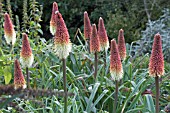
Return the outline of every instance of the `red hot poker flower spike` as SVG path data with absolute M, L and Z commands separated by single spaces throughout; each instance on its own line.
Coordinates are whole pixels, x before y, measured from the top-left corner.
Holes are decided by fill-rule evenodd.
M 164 76 L 164 59 L 162 49 L 162 44 L 161 37 L 159 33 L 157 33 L 154 37 L 154 43 L 153 41 L 152 51 L 149 64 L 149 75 L 154 77 L 159 76 L 160 78 L 163 74 Z
M 25 33 L 23 33 L 22 46 L 22 48 L 20 54 L 20 61 L 23 67 L 31 67 L 32 64 L 34 60 L 34 56 L 33 56 L 32 52 L 28 38 L 27 34 Z
M 53 5 L 51 18 L 50 23 L 50 31 L 52 35 L 55 35 L 56 31 L 56 14 L 55 14 L 57 10 L 58 12 L 58 6 L 56 2 L 54 2 Z
M 113 80 L 118 80 L 118 81 L 123 78 L 123 70 L 120 57 L 117 45 L 115 40 L 113 38 L 111 41 L 111 48 L 110 63 L 110 73 Z
M 14 88 L 16 89 L 21 88 L 25 89 L 26 87 L 26 83 L 24 77 L 22 73 L 22 71 L 20 67 L 20 65 L 17 59 L 16 59 L 14 63 Z
M 126 48 L 124 36 L 124 32 L 123 29 L 121 29 L 119 30 L 118 41 L 118 48 L 121 59 L 122 60 L 124 60 L 126 57 Z
M 101 51 L 100 50 L 100 45 L 99 38 L 97 32 L 96 26 L 94 23 L 92 26 L 92 31 L 90 41 L 90 52 L 93 53 Z
M 103 19 L 100 17 L 99 19 L 98 30 L 98 34 L 100 42 L 100 46 L 101 50 L 107 50 L 109 47 L 109 43 L 107 34 L 105 28 Z
M 85 39 L 90 39 L 91 34 L 92 30 L 90 20 L 88 16 L 88 14 L 85 10 L 84 15 L 84 35 Z
M 54 39 L 54 46 L 55 44 L 54 51 L 55 51 L 57 56 L 61 59 L 66 59 L 69 54 L 70 51 L 71 53 L 71 48 L 72 46 L 70 42 L 68 30 L 62 17 L 61 13 L 57 12 L 56 14 L 57 22 L 57 28 L 56 33 Z
M 4 36 L 6 40 L 6 41 L 9 45 L 11 41 L 13 46 L 16 40 L 16 34 L 14 28 L 14 27 L 11 20 L 9 15 L 6 13 L 4 15 L 5 20 L 4 18 L 5 22 L 4 23 L 4 33 L 5 35 Z

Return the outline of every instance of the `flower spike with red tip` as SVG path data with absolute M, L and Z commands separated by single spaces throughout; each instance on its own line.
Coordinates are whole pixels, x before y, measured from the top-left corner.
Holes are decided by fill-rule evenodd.
M 57 28 L 56 33 L 54 39 L 54 43 L 55 47 L 54 50 L 57 56 L 61 59 L 66 59 L 70 52 L 71 52 L 71 48 L 72 46 L 70 42 L 68 30 L 66 26 L 64 21 L 60 12 L 58 12 L 56 13 L 57 23 Z
M 64 101 L 64 113 L 67 113 L 67 96 L 68 98 L 67 93 L 67 85 L 66 87 L 67 83 L 66 68 L 66 59 L 71 51 L 71 47 L 72 47 L 69 37 L 68 29 L 67 28 L 60 12 L 56 12 L 56 27 L 57 27 L 54 39 L 54 50 L 57 56 L 61 59 L 62 59 L 63 63 L 63 83 L 65 96 Z
M 104 24 L 104 22 L 102 18 L 100 16 L 98 26 L 98 33 L 100 44 L 101 51 L 102 50 L 108 50 L 109 46 L 109 43 L 108 38 Z
M 27 86 L 29 90 L 30 86 L 30 77 L 29 73 L 28 68 L 32 66 L 34 60 L 34 56 L 33 56 L 32 52 L 28 38 L 27 34 L 25 33 L 23 33 L 22 46 L 22 48 L 20 54 L 20 61 L 23 67 L 26 68 L 27 82 Z
M 118 80 L 122 79 L 123 75 L 123 70 L 120 57 L 117 45 L 115 40 L 113 38 L 111 41 L 111 48 L 110 63 L 110 73 L 113 80 L 115 80 L 120 81 Z
M 94 23 L 92 26 L 92 31 L 90 39 L 90 52 L 93 53 L 94 53 L 95 57 L 95 70 L 94 77 L 96 80 L 97 74 L 98 60 L 97 53 L 98 52 L 100 52 L 100 45 L 99 38 L 97 32 L 96 26 Z
M 20 67 L 20 65 L 17 59 L 16 59 L 14 63 L 14 88 L 16 89 L 20 88 L 25 89 L 26 87 L 26 83 L 24 77 L 22 73 L 22 71 Z
M 28 38 L 28 37 L 26 33 L 23 33 L 22 46 L 22 48 L 20 54 L 20 61 L 23 67 L 28 67 L 28 68 L 32 66 L 34 60 L 34 56 L 33 56 L 32 52 Z
M 123 70 L 121 60 L 118 49 L 116 42 L 113 38 L 111 41 L 111 48 L 110 63 L 110 71 L 111 77 L 115 82 L 115 94 L 114 109 L 113 107 L 114 111 L 116 111 L 118 98 L 118 85 L 119 83 L 117 82 L 121 81 L 119 80 L 123 78 Z
M 86 40 L 89 40 L 91 35 L 92 30 L 90 20 L 88 16 L 88 14 L 86 10 L 84 13 L 84 36 Z
M 119 30 L 118 41 L 118 48 L 121 59 L 121 60 L 125 60 L 126 56 L 126 48 L 124 36 L 124 32 L 123 29 L 121 29 Z
M 12 23 L 12 22 L 8 13 L 5 13 L 4 16 L 5 19 L 3 20 L 5 20 L 4 25 L 4 36 L 6 40 L 7 44 L 10 44 L 11 41 L 13 46 L 16 40 L 16 35 L 13 24 Z
M 101 51 L 100 50 L 100 45 L 99 38 L 97 32 L 96 26 L 94 23 L 92 26 L 92 31 L 90 41 L 90 52 L 93 53 Z
M 56 31 L 56 14 L 55 14 L 58 10 L 58 5 L 55 1 L 53 4 L 53 5 L 51 18 L 50 23 L 50 31 L 52 35 L 55 35 Z
M 149 64 L 149 75 L 154 77 L 159 76 L 160 78 L 163 74 L 164 76 L 164 59 L 162 49 L 162 44 L 161 37 L 159 33 L 157 33 L 154 37 L 154 43 L 153 41 L 152 51 Z
M 156 113 L 159 113 L 160 109 L 159 108 L 159 98 L 160 94 L 159 87 L 159 77 L 163 76 L 164 74 L 164 59 L 162 49 L 162 42 L 161 37 L 159 33 L 157 33 L 154 37 L 154 41 L 153 43 L 151 55 L 149 65 L 149 75 L 153 77 L 155 77 L 156 94 L 156 100 L 155 104 L 156 102 L 155 110 L 156 108 Z

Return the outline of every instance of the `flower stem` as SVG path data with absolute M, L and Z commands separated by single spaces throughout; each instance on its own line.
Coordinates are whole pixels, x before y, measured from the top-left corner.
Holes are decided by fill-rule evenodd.
M 94 78 L 96 81 L 97 73 L 98 61 L 97 52 L 95 52 L 95 69 Z
M 113 109 L 114 107 L 113 112 L 114 113 L 116 112 L 117 105 L 118 95 L 118 82 L 119 81 L 115 80 L 115 86 L 116 84 L 115 90 L 116 88 L 115 94 L 115 98 L 114 105 Z
M 11 44 L 10 54 L 12 54 L 13 50 L 13 45 Z
M 12 61 L 13 57 L 13 46 L 11 41 L 11 43 L 10 46 L 11 44 L 10 48 L 10 52 L 11 58 L 10 58 Z
M 67 89 L 66 85 L 67 83 L 66 70 L 66 59 L 63 59 L 63 75 L 64 87 L 64 91 L 65 95 L 64 100 L 64 113 L 67 113 Z
M 28 67 L 26 67 L 26 71 L 27 81 L 27 88 L 30 89 L 30 79 Z
M 105 49 L 103 56 L 104 65 L 104 69 L 106 69 L 106 51 Z
M 91 38 L 87 39 L 87 45 L 88 51 L 90 54 L 90 39 Z
M 107 57 L 107 49 L 105 49 L 104 52 L 105 52 L 104 55 L 104 66 L 106 70 Z
M 155 110 L 156 108 L 156 113 L 159 113 L 159 94 L 160 96 L 159 87 L 159 77 L 157 76 L 155 77 L 156 91 L 156 103 Z

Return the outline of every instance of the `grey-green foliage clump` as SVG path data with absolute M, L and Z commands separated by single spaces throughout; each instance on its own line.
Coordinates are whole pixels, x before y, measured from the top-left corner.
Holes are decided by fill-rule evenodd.
M 134 49 L 133 54 L 134 52 L 135 56 L 142 55 L 146 53 L 151 53 L 152 45 L 154 37 L 154 35 L 159 32 L 162 37 L 162 43 L 164 55 L 165 61 L 166 59 L 169 63 L 170 61 L 170 56 L 169 58 L 170 54 L 170 13 L 169 9 L 164 9 L 163 12 L 164 13 L 158 20 L 154 21 L 149 21 L 147 24 L 146 30 L 142 31 L 142 38 L 136 42 L 135 43 L 133 46 Z

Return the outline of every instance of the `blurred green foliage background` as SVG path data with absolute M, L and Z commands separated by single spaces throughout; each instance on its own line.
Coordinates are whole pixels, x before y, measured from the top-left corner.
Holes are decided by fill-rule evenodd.
M 125 34 L 126 42 L 130 43 L 131 42 L 137 40 L 141 38 L 141 31 L 145 29 L 147 21 L 150 20 L 154 20 L 158 19 L 160 15 L 162 15 L 161 11 L 165 8 L 169 8 L 170 7 L 170 3 L 167 2 L 167 0 L 37 0 L 38 4 L 42 5 L 43 7 L 43 11 L 42 20 L 40 23 L 42 27 L 43 33 L 43 37 L 49 40 L 52 36 L 49 31 L 49 24 L 51 16 L 52 4 L 54 1 L 58 3 L 59 9 L 63 16 L 70 33 L 71 38 L 72 40 L 76 32 L 77 28 L 80 28 L 82 32 L 83 30 L 83 15 L 84 11 L 88 11 L 91 22 L 91 23 L 95 23 L 98 24 L 98 20 L 101 16 L 104 20 L 108 35 L 110 39 L 115 38 L 117 38 L 119 28 L 123 28 L 125 30 Z M 18 14 L 21 21 L 23 8 L 23 1 L 19 0 L 11 0 L 11 4 L 12 10 L 14 14 Z M 147 12 L 149 14 L 149 18 L 147 14 Z M 30 0 L 28 0 L 28 4 Z M 5 0 L 3 1 L 6 2 Z M 29 9 L 29 4 L 28 7 Z

